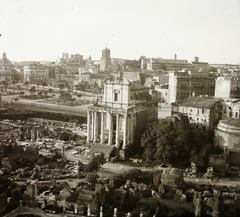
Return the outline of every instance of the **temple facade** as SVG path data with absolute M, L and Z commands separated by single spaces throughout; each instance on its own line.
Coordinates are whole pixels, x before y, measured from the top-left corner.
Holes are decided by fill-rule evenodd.
M 127 145 L 133 144 L 140 135 L 139 133 L 145 129 L 148 121 L 153 120 L 158 118 L 157 102 L 153 101 L 151 96 L 149 93 L 149 88 L 142 85 L 140 83 L 132 82 L 122 76 L 120 72 L 115 76 L 109 76 L 104 82 L 104 92 L 102 102 L 98 101 L 93 105 L 88 107 L 87 120 L 87 142 L 91 142 L 96 143 L 110 145 L 115 145 L 119 150 L 126 149 Z

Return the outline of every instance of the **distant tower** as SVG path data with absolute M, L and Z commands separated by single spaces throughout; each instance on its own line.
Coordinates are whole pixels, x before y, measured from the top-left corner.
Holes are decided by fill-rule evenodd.
M 100 60 L 100 71 L 101 71 L 105 72 L 108 67 L 109 66 L 111 65 L 110 50 L 110 48 L 109 50 L 106 46 L 106 48 L 102 50 L 102 56 Z
M 174 57 L 174 60 L 177 60 L 177 55 L 175 53 Z
M 199 57 L 194 57 L 194 62 L 197 63 L 199 62 Z
M 141 69 L 143 70 L 147 68 L 147 60 L 145 56 L 142 56 L 140 57 L 141 61 Z

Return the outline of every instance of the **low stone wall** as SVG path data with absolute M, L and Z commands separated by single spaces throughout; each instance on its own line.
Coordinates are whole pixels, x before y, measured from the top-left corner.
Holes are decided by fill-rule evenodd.
M 16 101 L 18 102 L 13 102 L 11 103 L 18 104 L 32 106 L 40 107 L 45 108 L 56 110 L 66 111 L 75 112 L 79 113 L 85 116 L 86 116 L 87 112 L 87 107 L 83 107 L 69 106 L 60 105 L 52 104 L 48 104 L 37 102 L 32 102 L 20 101 Z

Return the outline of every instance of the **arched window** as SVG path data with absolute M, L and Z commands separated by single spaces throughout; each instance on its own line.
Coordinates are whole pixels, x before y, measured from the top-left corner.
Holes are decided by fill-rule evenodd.
M 120 90 L 115 89 L 114 92 L 114 102 L 117 102 L 119 99 Z

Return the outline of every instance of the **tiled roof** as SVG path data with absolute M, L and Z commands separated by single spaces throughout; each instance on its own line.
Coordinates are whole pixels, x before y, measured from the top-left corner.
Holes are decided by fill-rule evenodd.
M 93 74 L 91 73 L 90 79 L 104 79 L 108 77 L 110 76 L 106 74 Z
M 121 71 L 121 76 L 125 78 L 129 81 L 131 82 L 136 81 L 140 81 L 141 79 L 140 80 L 140 76 L 139 72 L 135 71 L 123 71 L 122 73 Z M 118 73 L 110 73 L 116 77 L 118 76 Z
M 142 85 L 142 84 L 135 82 L 131 82 L 130 85 L 130 89 L 132 90 L 136 90 L 149 89 L 148 87 Z
M 200 97 L 192 97 L 185 99 L 179 102 L 176 102 L 171 105 L 176 105 L 188 107 L 201 108 L 210 108 L 215 104 L 218 102 L 220 102 L 220 100 L 209 97 L 210 98 Z

